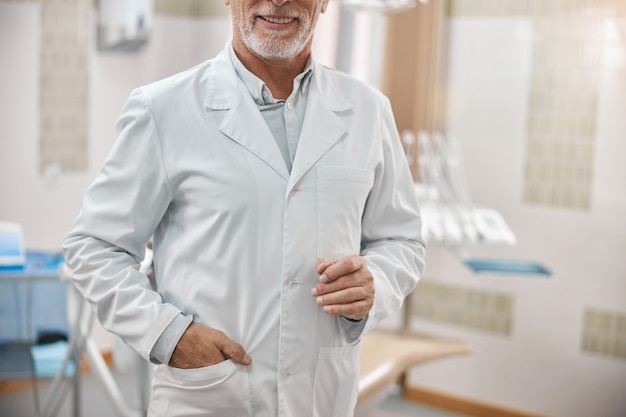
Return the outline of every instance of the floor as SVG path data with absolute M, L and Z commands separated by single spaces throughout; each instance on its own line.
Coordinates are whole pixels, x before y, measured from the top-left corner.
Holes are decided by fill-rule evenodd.
M 82 375 L 80 416 L 87 417 L 113 417 L 118 415 L 112 403 L 106 394 L 101 381 L 92 374 Z M 454 413 L 406 401 L 397 393 L 392 392 L 388 398 L 372 413 L 371 417 L 469 417 Z M 2 392 L 2 383 L 0 383 L 0 417 L 31 417 L 37 415 L 33 391 L 29 388 L 8 392 Z M 140 409 L 139 388 L 135 379 L 130 372 L 123 373 L 113 369 L 113 375 L 121 390 L 123 396 L 129 407 Z M 67 417 L 73 416 L 71 398 L 64 401 L 56 416 Z M 45 398 L 50 383 L 43 382 L 38 385 L 40 403 Z

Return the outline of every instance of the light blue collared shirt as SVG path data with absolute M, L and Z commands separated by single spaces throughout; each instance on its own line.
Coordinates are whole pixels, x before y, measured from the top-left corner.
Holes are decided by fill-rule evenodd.
M 282 154 L 290 173 L 298 144 L 307 103 L 309 88 L 313 71 L 313 67 L 311 57 L 307 62 L 304 71 L 294 79 L 292 92 L 286 100 L 275 99 L 266 84 L 244 66 L 236 55 L 231 44 L 230 54 L 233 65 L 238 76 L 244 84 L 254 100 L 272 133 Z

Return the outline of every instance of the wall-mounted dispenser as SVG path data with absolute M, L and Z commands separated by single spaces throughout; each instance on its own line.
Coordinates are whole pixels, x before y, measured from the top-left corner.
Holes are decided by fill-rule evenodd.
M 148 42 L 152 25 L 153 7 L 153 0 L 98 0 L 97 13 L 97 19 L 98 23 L 97 36 L 98 49 L 102 51 L 121 51 L 132 52 L 136 51 Z

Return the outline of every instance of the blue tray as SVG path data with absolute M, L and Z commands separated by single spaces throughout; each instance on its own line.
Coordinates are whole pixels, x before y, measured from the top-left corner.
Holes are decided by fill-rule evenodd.
M 537 262 L 530 261 L 508 260 L 484 259 L 465 259 L 464 262 L 474 273 L 487 273 L 510 274 L 532 275 L 544 277 L 550 277 L 552 272 Z

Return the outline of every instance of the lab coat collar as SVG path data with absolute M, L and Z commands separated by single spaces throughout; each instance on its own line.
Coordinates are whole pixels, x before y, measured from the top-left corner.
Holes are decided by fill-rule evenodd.
M 205 103 L 205 108 L 211 110 L 222 110 L 229 109 L 236 106 L 241 97 L 234 93 L 239 91 L 239 86 L 240 82 L 230 59 L 229 50 L 230 45 L 226 45 L 228 46 L 212 60 L 210 65 L 207 69 L 206 78 L 206 86 L 207 84 Z
M 256 155 L 288 182 L 288 192 L 292 189 L 306 172 L 310 170 L 323 155 L 347 132 L 348 128 L 340 115 L 351 111 L 353 104 L 346 100 L 331 78 L 326 73 L 327 69 L 315 62 L 309 92 L 309 96 L 298 147 L 290 175 L 284 162 L 282 155 L 270 130 L 245 86 L 238 77 L 231 61 L 227 47 L 212 61 L 206 75 L 207 91 L 205 106 L 207 110 L 228 110 L 220 126 L 220 131 Z
M 218 110 L 227 110 L 219 129 L 224 134 L 254 154 L 269 166 L 287 182 L 289 173 L 279 148 L 268 126 L 255 103 L 246 88 L 237 75 L 232 63 L 229 53 L 229 44 L 225 49 L 212 60 L 206 74 L 206 90 L 205 107 L 207 111 Z

